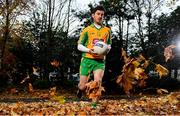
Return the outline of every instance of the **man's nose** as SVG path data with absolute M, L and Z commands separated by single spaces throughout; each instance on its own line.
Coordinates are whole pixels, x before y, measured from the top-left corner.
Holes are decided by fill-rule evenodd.
M 102 18 L 104 16 L 100 15 L 99 17 Z

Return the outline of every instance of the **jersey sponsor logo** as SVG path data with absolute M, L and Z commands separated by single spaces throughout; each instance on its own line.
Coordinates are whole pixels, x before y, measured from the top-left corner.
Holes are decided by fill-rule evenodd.
M 90 35 L 94 35 L 95 33 L 94 32 L 90 32 Z

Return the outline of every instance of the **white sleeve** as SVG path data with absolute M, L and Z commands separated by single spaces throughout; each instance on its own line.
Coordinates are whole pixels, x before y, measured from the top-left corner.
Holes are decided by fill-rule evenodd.
M 77 49 L 82 52 L 89 52 L 90 50 L 90 49 L 86 47 L 81 44 L 78 44 Z

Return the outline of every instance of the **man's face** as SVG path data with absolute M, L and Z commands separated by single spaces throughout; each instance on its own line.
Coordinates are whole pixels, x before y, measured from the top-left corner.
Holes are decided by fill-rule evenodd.
M 102 21 L 104 17 L 104 11 L 100 10 L 97 10 L 96 12 L 92 14 L 93 19 L 94 23 L 98 24 L 99 25 L 103 24 L 102 23 Z

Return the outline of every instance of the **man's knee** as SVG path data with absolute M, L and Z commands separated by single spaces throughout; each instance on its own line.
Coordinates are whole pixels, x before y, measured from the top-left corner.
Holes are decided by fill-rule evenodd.
M 85 87 L 85 83 L 79 83 L 78 86 L 80 90 L 85 90 L 86 86 Z
M 80 76 L 80 81 L 78 85 L 79 89 L 81 90 L 85 90 L 86 86 L 85 84 L 86 84 L 88 80 L 88 76 Z
M 94 81 L 101 82 L 103 78 L 103 73 L 98 73 L 100 74 L 95 74 L 94 77 Z

